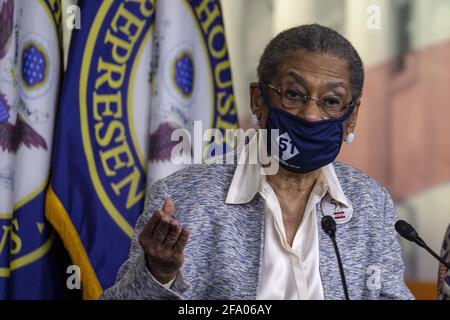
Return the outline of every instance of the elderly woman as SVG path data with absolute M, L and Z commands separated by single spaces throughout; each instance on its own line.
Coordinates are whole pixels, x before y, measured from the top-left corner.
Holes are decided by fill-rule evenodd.
M 264 166 L 243 161 L 236 164 L 207 164 L 191 166 L 153 184 L 148 192 L 144 211 L 137 223 L 129 257 L 119 271 L 115 285 L 104 292 L 104 299 L 344 299 L 344 293 L 333 243 L 321 227 L 321 217 L 331 216 L 337 224 L 336 239 L 340 251 L 350 299 L 411 299 L 412 295 L 404 284 L 402 258 L 394 224 L 397 218 L 388 191 L 371 178 L 350 166 L 334 162 L 343 141 L 352 142 L 362 92 L 364 73 L 361 59 L 350 43 L 334 30 L 318 25 L 304 25 L 279 33 L 265 48 L 258 66 L 259 83 L 250 84 L 251 109 L 258 119 L 261 129 L 278 129 L 279 135 L 260 145 L 256 134 L 248 145 L 278 146 L 277 162 L 280 168 L 273 174 L 265 174 Z

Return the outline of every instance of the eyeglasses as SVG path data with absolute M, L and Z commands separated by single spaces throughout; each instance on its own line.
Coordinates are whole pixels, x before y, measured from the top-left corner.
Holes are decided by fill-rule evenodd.
M 289 88 L 284 90 L 282 88 L 276 87 L 271 84 L 266 84 L 267 87 L 275 92 L 281 103 L 286 109 L 297 109 L 302 108 L 306 105 L 309 100 L 313 100 L 316 104 L 319 110 L 325 117 L 332 118 L 337 118 L 344 114 L 349 108 L 355 105 L 353 99 L 350 103 L 346 104 L 342 101 L 340 97 L 336 96 L 328 96 L 321 98 L 315 98 L 307 95 L 296 89 Z

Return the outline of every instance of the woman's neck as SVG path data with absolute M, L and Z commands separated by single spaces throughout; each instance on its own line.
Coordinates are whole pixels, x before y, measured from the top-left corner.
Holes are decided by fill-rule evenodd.
M 293 173 L 286 170 L 280 167 L 277 174 L 273 175 L 267 176 L 267 180 L 270 184 L 274 190 L 276 194 L 288 199 L 290 198 L 295 199 L 303 198 L 308 197 L 311 192 L 314 185 L 320 174 L 320 170 L 316 170 L 308 173 Z
M 295 236 L 303 218 L 308 200 L 314 186 L 320 174 L 319 170 L 304 174 L 291 173 L 280 167 L 278 173 L 275 175 L 267 176 L 267 181 L 272 187 L 278 199 L 282 213 L 282 217 L 285 231 L 286 241 L 292 246 Z

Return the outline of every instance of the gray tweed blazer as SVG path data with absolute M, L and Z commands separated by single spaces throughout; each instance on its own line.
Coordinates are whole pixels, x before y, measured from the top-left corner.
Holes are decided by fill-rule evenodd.
M 144 210 L 137 222 L 128 260 L 120 268 L 114 285 L 103 292 L 102 299 L 255 299 L 262 264 L 264 239 L 264 199 L 258 194 L 248 203 L 236 205 L 225 204 L 225 199 L 237 165 L 202 164 L 190 166 L 154 183 L 147 192 Z M 397 218 L 392 201 L 387 191 L 370 177 L 347 165 L 334 162 L 336 173 L 345 194 L 353 206 L 353 217 L 346 223 L 337 225 L 337 241 L 342 259 L 351 299 L 412 299 L 413 297 L 404 282 L 404 269 L 398 237 L 394 229 L 394 224 Z M 155 210 L 161 209 L 164 199 L 169 196 L 173 198 L 176 208 L 175 218 L 190 229 L 191 233 L 185 252 L 185 261 L 181 271 L 169 290 L 165 288 L 155 280 L 146 268 L 144 254 L 136 239 Z M 326 299 L 344 299 L 336 257 L 331 241 L 318 224 L 319 237 L 320 272 Z M 378 270 L 378 277 L 374 278 L 373 270 Z

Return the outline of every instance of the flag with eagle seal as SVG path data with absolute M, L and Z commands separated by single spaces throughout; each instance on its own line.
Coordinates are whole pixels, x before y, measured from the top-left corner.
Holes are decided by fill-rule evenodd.
M 61 97 L 55 137 L 51 182 L 47 193 L 46 216 L 60 235 L 74 263 L 80 267 L 83 297 L 87 299 L 96 299 L 107 288 L 113 285 L 119 268 L 128 256 L 134 226 L 143 209 L 146 186 L 154 180 L 172 172 L 170 154 L 174 145 L 171 139 L 172 131 L 178 128 L 192 129 L 192 120 L 202 120 L 210 127 L 223 129 L 237 127 L 237 117 L 231 83 L 231 75 L 219 2 L 210 0 L 147 0 L 113 1 L 87 0 L 78 2 L 81 14 L 82 28 L 73 30 L 66 72 Z
M 0 0 L 0 299 L 42 299 L 63 298 L 62 293 L 65 287 L 65 265 L 60 266 L 56 261 L 61 246 L 57 246 L 55 233 L 46 222 L 44 213 L 45 191 L 49 176 L 53 129 L 62 72 L 60 39 L 61 23 L 61 2 L 57 0 L 52 1 Z
M 151 113 L 149 131 L 148 176 L 149 184 L 178 170 L 187 164 L 198 163 L 207 158 L 229 152 L 235 147 L 234 130 L 238 128 L 237 112 L 233 92 L 231 68 L 226 42 L 222 11 L 219 0 L 164 0 L 157 3 L 151 84 L 152 88 Z M 174 151 L 175 145 L 187 143 L 181 155 Z M 186 134 L 175 134 L 176 129 L 181 129 Z

